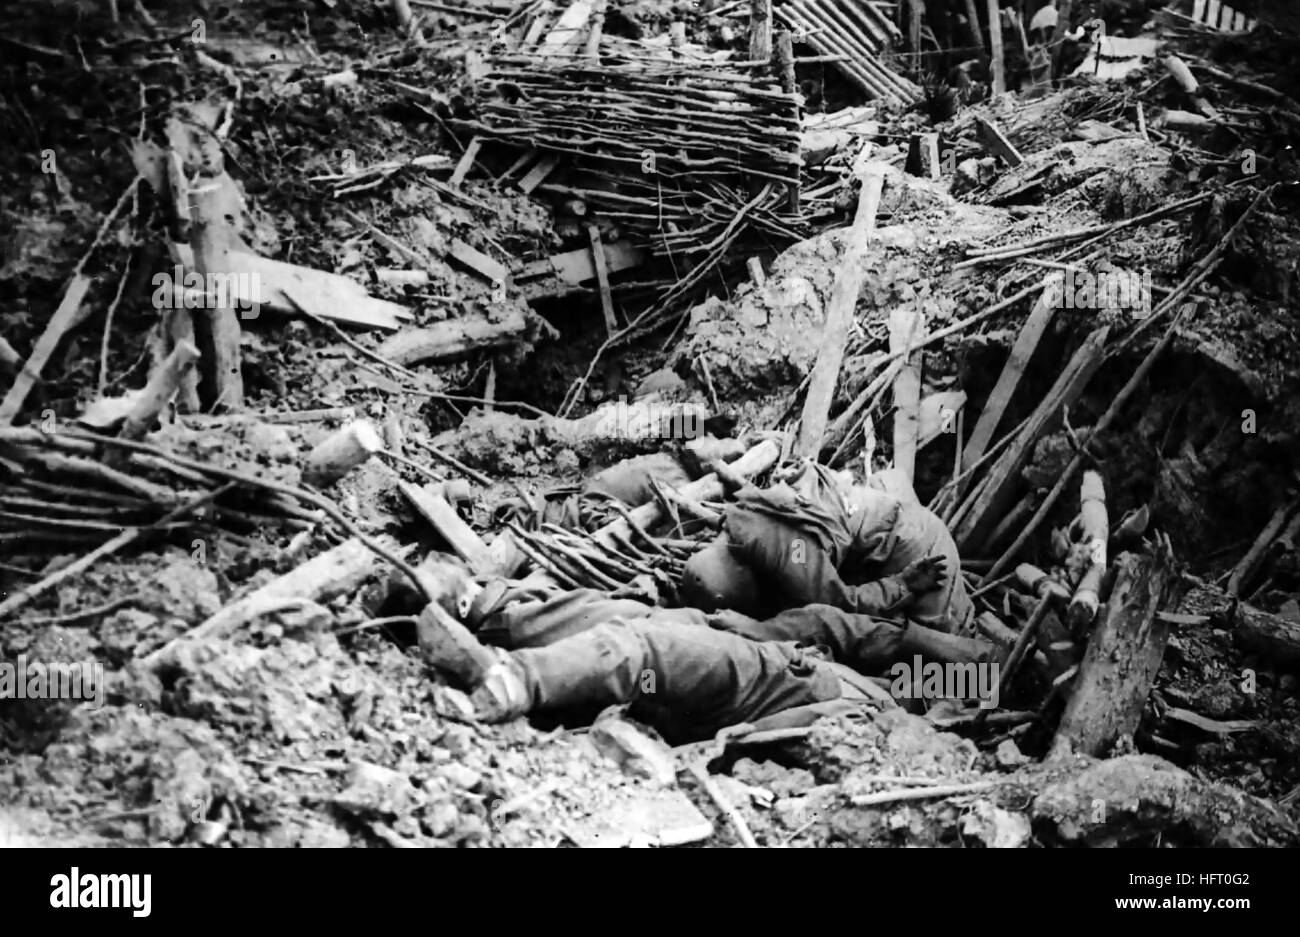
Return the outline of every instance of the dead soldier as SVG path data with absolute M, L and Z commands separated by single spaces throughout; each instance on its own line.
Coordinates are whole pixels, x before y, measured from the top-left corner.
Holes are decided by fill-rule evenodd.
M 975 612 L 962 580 L 957 548 L 943 521 L 923 506 L 863 485 L 813 462 L 806 462 L 791 480 L 763 489 L 736 480 L 735 503 L 727 507 L 722 537 L 688 561 L 683 579 L 683 599 L 705 610 L 730 609 L 761 619 L 783 610 L 818 604 L 861 615 L 911 621 L 941 632 L 971 634 Z M 757 639 L 800 639 L 789 621 L 775 632 L 749 624 L 739 631 Z M 726 628 L 740 619 L 724 616 L 717 623 Z
M 941 662 L 981 662 L 989 659 L 989 648 L 981 642 L 821 606 L 789 611 L 764 624 L 775 632 L 790 630 L 817 637 L 819 648 L 802 647 L 798 640 L 755 640 L 706 626 L 720 621 L 696 609 L 664 609 L 590 590 L 563 590 L 495 580 L 482 587 L 463 574 L 446 594 L 446 608 L 433 602 L 420 617 L 420 644 L 429 662 L 470 688 L 476 714 L 485 721 L 503 721 L 532 712 L 593 714 L 608 705 L 627 704 L 629 715 L 651 725 L 673 743 L 709 738 L 728 725 L 753 722 L 765 727 L 807 724 L 821 715 L 861 707 L 870 700 L 895 705 L 881 684 L 862 675 L 880 673 L 915 654 Z

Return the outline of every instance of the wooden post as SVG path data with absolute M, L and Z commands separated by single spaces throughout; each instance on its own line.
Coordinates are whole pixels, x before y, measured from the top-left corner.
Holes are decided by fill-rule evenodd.
M 42 333 L 0 404 L 0 426 L 8 425 L 20 411 L 31 389 L 39 379 L 41 372 L 62 338 L 78 315 L 83 301 L 92 283 L 92 279 L 78 272 L 73 278 L 54 313 L 50 317 Z
M 1093 633 L 1052 745 L 1051 759 L 1065 757 L 1071 752 L 1104 757 L 1121 737 L 1133 734 L 1162 659 L 1170 627 L 1156 612 L 1172 600 L 1178 581 L 1167 545 L 1160 547 L 1155 557 L 1124 553 L 1118 558 L 1115 582 L 1103 617 Z
M 797 93 L 794 62 L 793 39 L 790 30 L 782 30 L 777 37 L 776 54 L 782 89 L 785 93 L 793 95 Z M 788 208 L 792 214 L 798 214 L 800 210 L 800 189 L 798 168 L 794 170 L 795 179 L 787 184 Z M 802 106 L 796 111 L 801 120 Z
M 1001 96 L 1006 90 L 1004 68 L 1004 60 L 1003 41 L 999 8 L 999 0 L 987 0 L 990 39 L 992 62 L 992 94 Z
M 1055 77 L 1060 67 L 1064 35 L 1069 31 L 1072 14 L 1072 0 L 1056 0 L 1058 19 L 1051 38 L 1052 52 L 1052 62 L 1051 77 Z
M 919 74 L 921 70 L 920 56 L 921 32 L 925 9 L 924 0 L 908 0 L 909 14 L 909 46 L 913 56 L 913 74 Z
M 984 47 L 984 40 L 980 23 L 976 0 L 964 0 L 972 40 L 975 46 L 980 47 Z
M 772 60 L 772 26 L 773 20 L 771 0 L 751 0 L 750 7 L 749 56 L 751 61 L 767 63 Z
M 997 381 L 982 411 L 964 451 L 962 462 L 967 465 L 973 465 L 981 459 L 993 437 L 1019 384 L 1021 378 L 1032 356 L 1056 311 L 1050 286 L 1039 298 L 1018 334 Z
M 827 425 L 829 412 L 864 275 L 863 266 L 883 188 L 883 167 L 865 160 L 866 148 L 859 156 L 855 172 L 862 185 L 854 221 L 849 231 L 844 254 L 837 271 L 830 301 L 827 308 L 821 343 L 811 376 L 794 451 L 797 457 L 815 457 L 820 449 Z
M 592 16 L 590 31 L 586 41 L 585 56 L 591 59 L 599 59 L 599 48 L 603 32 L 603 27 L 606 15 L 607 0 L 597 0 Z
M 241 330 L 235 309 L 235 290 L 222 284 L 233 284 L 238 275 L 230 248 L 230 235 L 222 214 L 220 188 L 228 177 L 221 175 L 200 176 L 191 192 L 194 198 L 191 238 L 195 270 L 201 279 L 204 304 L 194 324 L 197 345 L 203 355 L 199 383 L 200 398 L 207 411 L 241 410 L 244 398 L 241 368 L 240 338 Z
M 918 346 L 925 336 L 924 309 L 918 304 L 901 303 L 891 311 L 889 322 L 890 353 L 903 355 L 893 386 L 894 415 L 893 420 L 893 466 L 904 473 L 910 484 L 914 479 L 916 453 L 918 448 L 921 371 L 924 353 Z

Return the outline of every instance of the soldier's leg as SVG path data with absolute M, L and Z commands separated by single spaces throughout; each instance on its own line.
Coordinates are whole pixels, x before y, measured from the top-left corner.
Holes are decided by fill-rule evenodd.
M 709 738 L 724 726 L 749 721 L 796 706 L 834 699 L 840 695 L 839 680 L 821 664 L 788 645 L 755 643 L 739 636 L 690 625 L 645 620 L 606 623 L 546 647 L 518 650 L 511 655 L 523 670 L 531 708 L 555 709 L 628 703 L 630 714 L 655 726 L 672 740 Z
M 983 641 L 941 633 L 909 621 L 895 623 L 871 616 L 846 612 L 827 605 L 813 604 L 797 609 L 790 609 L 764 621 L 728 614 L 713 616 L 710 621 L 715 627 L 759 641 L 788 641 L 826 646 L 835 660 L 866 674 L 881 673 L 899 660 L 908 661 L 918 653 L 924 659 L 947 663 L 985 662 L 993 659 L 995 648 Z

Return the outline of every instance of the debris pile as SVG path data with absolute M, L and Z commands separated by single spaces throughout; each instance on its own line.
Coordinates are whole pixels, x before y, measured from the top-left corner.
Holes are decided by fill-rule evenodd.
M 921 5 L 782 0 L 683 12 L 631 0 L 474 4 L 340 3 L 306 17 L 268 0 L 221 12 L 196 39 L 181 12 L 138 3 L 76 20 L 75 43 L 46 23 L 44 0 L 22 0 L 0 38 L 14 75 L 0 101 L 35 145 L 0 158 L 7 240 L 0 332 L 0 662 L 96 663 L 98 701 L 0 697 L 0 786 L 11 809 L 0 832 L 66 844 L 363 845 L 1279 845 L 1300 842 L 1296 666 L 1300 665 L 1300 480 L 1297 165 L 1300 118 L 1278 11 L 1173 3 L 1140 22 L 1090 20 L 1063 2 L 1060 17 L 922 15 Z M 613 602 L 617 619 L 673 613 L 734 637 L 748 616 L 691 597 L 691 570 L 727 543 L 737 505 L 787 487 L 806 462 L 950 533 L 971 632 L 927 637 L 972 642 L 994 674 L 990 697 L 901 693 L 806 646 L 797 666 L 836 676 L 841 696 L 810 725 L 753 720 L 674 747 L 623 705 L 492 723 L 482 701 L 498 684 L 450 678 L 429 631 L 475 675 L 510 676 L 510 653 L 471 634 L 500 603 Z M 879 580 L 925 579 L 912 563 Z M 30 162 L 49 143 L 53 170 Z M 747 599 L 777 587 L 759 575 Z

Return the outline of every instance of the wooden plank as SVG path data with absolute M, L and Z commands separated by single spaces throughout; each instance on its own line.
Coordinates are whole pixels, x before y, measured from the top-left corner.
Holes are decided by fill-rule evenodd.
M 962 465 L 972 466 L 983 456 L 1001 421 L 1032 356 L 1056 311 L 1056 304 L 1050 301 L 1051 287 L 1040 296 L 1015 341 L 1005 364 L 963 452 Z
M 1006 92 L 1002 28 L 999 7 L 999 0 L 987 0 L 990 40 L 990 47 L 992 59 L 992 93 L 997 96 Z
M 1101 364 L 1108 328 L 1104 326 L 1093 331 L 1075 353 L 1016 438 L 993 464 L 982 483 L 969 497 L 949 523 L 959 549 L 968 550 L 980 545 L 1008 508 L 1022 467 L 1028 461 L 1034 446 L 1064 407 L 1075 402 Z
M 594 11 L 595 5 L 594 0 L 576 0 L 558 18 L 555 25 L 542 41 L 539 52 L 542 57 L 553 55 L 563 52 L 568 46 L 577 42 L 582 32 L 586 27 Z
M 519 189 L 526 194 L 530 193 L 555 169 L 559 162 L 559 157 L 553 154 L 543 155 L 538 161 L 520 181 L 518 185 Z
M 13 383 L 0 405 L 0 426 L 9 425 L 21 409 L 28 395 L 65 333 L 75 321 L 83 300 L 92 282 L 90 278 L 78 272 L 72 280 L 25 363 L 17 374 Z
M 509 277 L 509 271 L 503 264 L 459 239 L 453 239 L 449 246 L 448 257 L 481 276 L 493 285 L 506 283 Z
M 893 383 L 894 416 L 893 421 L 893 465 L 903 473 L 909 481 L 914 480 L 915 460 L 919 442 L 921 377 L 924 352 L 919 349 L 907 355 L 907 351 L 925 338 L 924 312 L 919 304 L 902 304 L 891 310 L 889 324 L 890 354 L 906 354 Z
M 1023 162 L 1023 157 L 996 124 L 980 116 L 976 116 L 975 120 L 977 136 L 985 148 L 1008 164 L 1012 168 L 1020 166 Z
M 837 269 L 831 297 L 827 306 L 821 343 L 811 376 L 794 451 L 797 457 L 815 457 L 821 447 L 827 424 L 830 406 L 838 381 L 848 334 L 854 320 L 854 313 L 864 277 L 864 261 L 870 237 L 875 228 L 875 219 L 883 187 L 883 166 L 865 161 L 870 143 L 858 157 L 855 173 L 862 181 L 862 189 L 853 224 L 849 232 L 844 255 Z
M 599 229 L 595 224 L 591 224 L 587 226 L 591 245 L 591 255 L 597 278 L 603 313 L 608 334 L 612 336 L 617 332 L 619 328 L 613 305 L 605 259 L 604 246 Z
M 567 284 L 577 285 L 595 278 L 597 274 L 591 250 L 581 248 L 557 254 L 523 265 L 516 270 L 514 279 L 516 283 L 552 275 Z M 639 266 L 646 261 L 646 252 L 626 240 L 604 245 L 605 266 L 608 273 L 614 273 Z
M 363 285 L 348 277 L 267 258 L 248 252 L 236 250 L 231 253 L 232 266 L 249 274 L 249 282 L 257 285 L 256 296 L 241 296 L 243 281 L 240 277 L 230 284 L 237 299 L 251 303 L 257 303 L 275 312 L 292 315 L 298 311 L 289 298 L 290 293 L 321 318 L 348 325 L 394 331 L 414 317 L 405 306 L 370 296 Z M 193 255 L 189 245 L 171 242 L 169 246 L 173 259 L 185 269 L 191 269 Z
M 465 560 L 476 575 L 492 575 L 495 567 L 489 548 L 478 535 L 459 515 L 451 504 L 431 485 L 421 487 L 405 481 L 399 481 L 399 488 L 416 509 L 432 526 L 458 556 Z
M 482 147 L 482 139 L 476 136 L 471 140 L 448 181 L 449 186 L 459 187 L 462 183 L 473 166 L 475 160 Z

